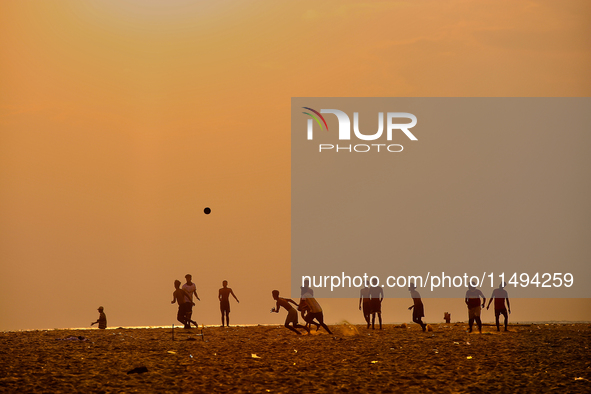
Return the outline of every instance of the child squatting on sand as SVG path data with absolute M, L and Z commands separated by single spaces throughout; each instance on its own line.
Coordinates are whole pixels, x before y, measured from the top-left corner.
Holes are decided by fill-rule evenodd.
M 107 320 L 106 316 L 104 312 L 104 308 L 101 306 L 97 309 L 99 313 L 99 317 L 97 321 L 91 323 L 91 327 L 94 325 L 98 323 L 99 325 L 99 329 L 106 329 L 107 327 Z

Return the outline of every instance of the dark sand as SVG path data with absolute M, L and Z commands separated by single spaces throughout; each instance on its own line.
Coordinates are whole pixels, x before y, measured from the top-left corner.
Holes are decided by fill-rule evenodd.
M 59 330 L 0 333 L 0 391 L 5 392 L 199 392 L 328 392 L 403 392 L 414 393 L 437 392 L 497 393 L 518 392 L 591 392 L 591 329 L 588 324 L 511 326 L 509 332 L 497 333 L 495 327 L 486 326 L 484 334 L 466 334 L 466 324 L 433 325 L 434 332 L 422 333 L 416 324 L 404 329 L 389 325 L 382 331 L 344 324 L 332 326 L 336 336 L 330 336 L 321 330 L 318 334 L 298 336 L 280 326 L 204 328 L 205 342 L 198 336 L 199 330 L 175 329 L 176 341 L 171 341 L 171 329 Z M 89 341 L 66 341 L 56 340 L 72 336 L 85 336 Z M 138 374 L 126 374 L 130 369 L 146 366 L 149 372 Z

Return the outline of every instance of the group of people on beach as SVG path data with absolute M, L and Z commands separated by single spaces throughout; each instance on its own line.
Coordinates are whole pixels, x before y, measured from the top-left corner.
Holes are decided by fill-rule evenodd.
M 272 294 L 277 306 L 270 311 L 278 313 L 282 306 L 288 312 L 284 326 L 300 335 L 298 328 L 305 329 L 309 334 L 311 325 L 316 325 L 317 331 L 321 326 L 330 334 L 332 334 L 330 330 L 324 323 L 322 308 L 314 297 L 313 289 L 308 286 L 310 281 L 306 280 L 301 288 L 301 296 L 299 305 L 291 299 L 279 297 L 279 291 L 274 290 Z M 382 329 L 381 305 L 384 298 L 383 288 L 377 285 L 369 287 L 367 285 L 360 290 L 359 309 L 363 311 L 364 318 L 367 324 L 367 328 L 375 329 L 376 316 L 378 317 L 379 329 Z M 485 305 L 486 299 L 482 292 L 471 283 L 465 297 L 465 302 L 468 307 L 469 317 L 469 328 L 468 332 L 472 332 L 474 321 L 478 326 L 479 332 L 482 332 L 482 323 L 480 318 L 481 310 Z M 504 288 L 507 283 L 502 283 L 498 288 L 494 290 L 488 304 L 488 310 L 493 299 L 495 300 L 495 314 L 497 330 L 500 331 L 499 322 L 500 315 L 504 316 L 505 331 L 507 332 L 508 316 L 511 312 L 508 294 Z M 421 319 L 425 316 L 423 303 L 414 283 L 410 283 L 409 290 L 413 303 L 408 309 L 413 311 L 412 320 L 421 326 L 422 330 L 426 332 L 427 326 Z M 297 311 L 301 311 L 301 316 L 307 325 L 299 325 Z M 295 305 L 297 310 L 293 307 L 289 304 Z M 482 306 L 479 302 L 482 297 Z
M 192 278 L 191 274 L 185 275 L 186 283 L 181 286 L 181 282 L 176 279 L 174 283 L 175 289 L 173 293 L 173 299 L 170 304 L 178 303 L 177 320 L 183 324 L 185 329 L 190 329 L 192 323 L 196 328 L 198 325 L 192 318 L 192 308 L 195 304 L 193 301 L 193 293 L 197 300 L 201 301 L 196 291 L 196 285 L 192 282 Z M 232 289 L 228 287 L 228 283 L 225 279 L 222 283 L 223 287 L 219 289 L 218 297 L 220 304 L 222 327 L 225 325 L 229 327 L 230 321 L 229 315 L 230 313 L 230 307 L 229 296 L 232 295 L 239 304 L 239 301 Z
M 371 317 L 371 327 L 375 330 L 375 318 L 377 313 L 379 320 L 379 328 L 382 329 L 381 305 L 383 298 L 383 291 L 381 287 L 375 286 L 368 288 L 367 285 L 360 291 L 359 309 L 363 311 L 364 317 L 366 321 L 368 330 L 370 327 L 370 315 Z M 469 318 L 469 328 L 468 332 L 472 332 L 474 322 L 476 322 L 480 333 L 482 332 L 481 309 L 485 307 L 486 299 L 483 293 L 475 285 L 471 282 L 465 296 L 465 302 L 468 308 Z M 497 331 L 500 331 L 499 323 L 500 315 L 504 315 L 504 327 L 506 332 L 508 329 L 508 316 L 511 312 L 508 294 L 504 288 L 507 283 L 501 283 L 497 289 L 494 289 L 486 309 L 488 310 L 494 298 L 495 319 Z M 412 321 L 420 325 L 423 331 L 426 331 L 427 325 L 421 320 L 424 316 L 424 305 L 414 283 L 410 283 L 409 290 L 413 303 L 408 309 L 413 311 Z M 445 316 L 447 323 L 451 319 L 450 315 L 446 312 Z M 482 304 L 479 302 L 482 297 Z
M 284 326 L 301 336 L 299 329 L 303 329 L 310 333 L 310 328 L 315 325 L 317 331 L 321 326 L 331 335 L 331 331 L 324 321 L 323 309 L 315 298 L 313 289 L 308 286 L 310 281 L 306 280 L 301 288 L 300 300 L 299 304 L 289 298 L 281 298 L 278 290 L 273 290 L 272 295 L 277 304 L 270 312 L 278 314 L 282 307 L 287 311 L 287 315 Z M 177 319 L 187 329 L 191 328 L 191 324 L 197 327 L 197 322 L 192 320 L 193 296 L 200 301 L 191 274 L 185 275 L 186 283 L 181 285 L 180 280 L 175 280 L 172 304 L 178 303 Z M 383 288 L 376 286 L 368 287 L 367 285 L 360 291 L 359 308 L 363 313 L 368 328 L 375 329 L 375 320 L 377 315 L 380 330 L 382 327 L 381 305 L 384 298 Z M 468 332 L 472 332 L 474 322 L 476 322 L 479 332 L 482 332 L 481 311 L 485 306 L 486 299 L 483 293 L 473 283 L 469 283 L 465 298 L 465 302 L 468 308 L 469 322 L 469 328 Z M 507 283 L 501 283 L 498 288 L 494 290 L 486 307 L 487 311 L 494 298 L 495 319 L 497 331 L 500 331 L 500 315 L 504 316 L 504 327 L 506 332 L 508 325 L 508 316 L 511 312 L 508 294 L 504 288 Z M 221 316 L 221 327 L 230 326 L 230 294 L 239 303 L 238 299 L 232 289 L 228 287 L 228 282 L 224 280 L 218 294 Z M 413 303 L 408 309 L 412 311 L 412 321 L 420 325 L 424 332 L 428 326 L 421 320 L 425 316 L 423 303 L 414 283 L 410 283 L 409 290 Z M 107 328 L 107 322 L 103 307 L 98 307 L 99 319 L 90 325 L 99 324 L 100 329 Z M 305 324 L 301 326 L 298 321 L 298 310 Z M 446 322 L 450 320 L 450 315 L 446 313 Z

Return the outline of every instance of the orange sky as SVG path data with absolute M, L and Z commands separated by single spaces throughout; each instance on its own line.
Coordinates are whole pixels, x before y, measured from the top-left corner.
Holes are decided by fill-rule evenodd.
M 233 323 L 281 323 L 283 318 L 269 315 L 273 287 L 287 292 L 290 258 L 290 98 L 301 96 L 337 97 L 378 96 L 589 96 L 591 89 L 591 4 L 586 1 L 400 1 L 396 2 L 312 1 L 285 2 L 255 1 L 116 0 L 0 2 L 0 325 L 0 329 L 81 327 L 96 319 L 96 306 L 103 305 L 112 326 L 172 324 L 176 309 L 170 303 L 174 280 L 191 271 L 203 300 L 196 309 L 199 323 L 218 323 L 217 290 L 227 278 L 242 302 L 232 312 Z M 554 314 L 523 299 L 520 312 L 515 305 L 515 320 L 591 320 L 590 300 L 548 300 Z M 362 320 L 353 300 L 323 300 L 328 322 Z M 432 300 L 425 319 L 439 322 L 444 309 L 464 320 L 464 305 L 454 300 Z M 383 308 L 386 321 L 408 321 L 407 300 L 394 300 Z M 206 205 L 214 211 L 207 217 L 201 211 Z

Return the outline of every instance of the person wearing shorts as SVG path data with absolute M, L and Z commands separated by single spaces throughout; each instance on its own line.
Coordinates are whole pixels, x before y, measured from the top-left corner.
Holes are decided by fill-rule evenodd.
M 300 304 L 300 310 L 306 311 L 304 319 L 308 325 L 315 324 L 317 328 L 317 332 L 320 327 L 323 327 L 328 333 L 332 335 L 332 333 L 328 327 L 324 322 L 323 311 L 320 305 L 314 297 L 309 293 L 305 293 L 302 297 Z
M 362 289 L 360 290 L 359 309 L 360 310 L 362 310 L 364 318 L 367 324 L 367 327 L 369 330 L 370 326 L 371 308 L 369 294 L 369 289 L 366 284 L 366 286 Z
M 416 287 L 414 283 L 410 283 L 409 290 L 414 304 L 407 309 L 414 311 L 413 312 L 413 321 L 421 326 L 423 332 L 426 331 L 426 324 L 422 322 L 422 317 L 424 317 L 424 306 L 422 302 L 421 297 L 418 291 L 416 291 Z
M 372 323 L 372 329 L 375 329 L 375 319 L 377 313 L 379 322 L 379 329 L 382 330 L 382 325 L 381 306 L 383 298 L 383 288 L 376 284 L 375 287 L 372 283 L 372 287 L 369 290 L 370 303 L 372 318 L 371 325 Z
M 228 283 L 226 279 L 222 282 L 223 287 L 219 289 L 219 293 L 218 297 L 220 301 L 221 319 L 222 323 L 221 327 L 224 327 L 224 322 L 229 328 L 229 319 L 230 307 L 229 296 L 232 295 L 239 304 L 239 301 L 234 293 L 232 289 L 227 287 Z
M 279 290 L 273 290 L 272 293 L 273 299 L 276 300 L 276 307 L 271 310 L 271 312 L 279 313 L 280 308 L 282 307 L 287 310 L 287 315 L 284 326 L 288 329 L 292 331 L 296 332 L 296 334 L 301 335 L 297 328 L 301 328 L 305 329 L 308 333 L 310 332 L 309 328 L 298 324 L 298 317 L 297 310 L 290 305 L 291 302 L 295 307 L 299 305 L 292 300 L 279 297 Z
M 180 280 L 175 280 L 174 284 L 175 290 L 173 293 L 173 299 L 170 304 L 178 303 L 177 320 L 185 326 L 187 325 L 186 316 L 187 311 L 185 299 L 185 292 L 180 288 L 181 284 Z
M 503 289 L 506 285 L 506 283 L 501 283 L 497 289 L 494 289 L 486 309 L 488 310 L 493 298 L 495 302 L 494 306 L 495 310 L 495 319 L 497 331 L 501 331 L 499 325 L 500 315 L 504 315 L 504 331 L 508 331 L 508 316 L 511 312 L 510 308 L 510 304 L 507 291 Z M 507 307 L 504 305 L 506 300 Z
M 480 316 L 481 312 L 481 307 L 484 308 L 486 299 L 481 291 L 475 287 L 473 283 L 468 284 L 469 289 L 466 293 L 465 298 L 465 302 L 468 308 L 469 314 L 469 328 L 468 332 L 472 332 L 473 323 L 476 321 L 480 333 L 482 333 L 482 324 Z M 480 305 L 480 298 L 484 299 Z
M 185 293 L 185 303 L 189 305 L 184 306 L 186 313 L 185 319 L 186 321 L 184 328 L 189 329 L 192 322 L 196 327 L 197 325 L 192 319 L 191 321 L 192 315 L 192 308 L 194 304 L 193 299 L 193 294 L 195 295 L 197 300 L 200 300 L 197 294 L 196 289 L 196 285 L 192 281 L 192 275 L 190 274 L 185 275 L 186 281 L 185 285 L 183 283 L 182 289 Z

